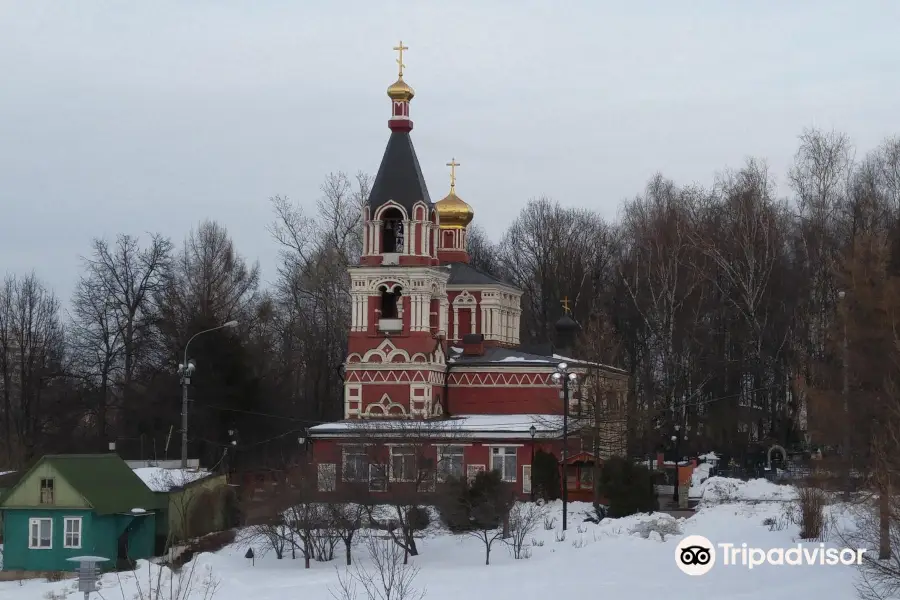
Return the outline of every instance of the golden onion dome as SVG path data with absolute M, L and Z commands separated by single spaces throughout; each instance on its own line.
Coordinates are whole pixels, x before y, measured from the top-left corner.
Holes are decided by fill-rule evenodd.
M 400 77 L 398 80 L 387 88 L 387 94 L 393 101 L 410 101 L 415 95 L 414 90 Z
M 450 194 L 435 204 L 435 209 L 439 216 L 439 224 L 441 229 L 464 229 L 474 219 L 474 212 L 470 206 L 460 198 L 451 190 Z

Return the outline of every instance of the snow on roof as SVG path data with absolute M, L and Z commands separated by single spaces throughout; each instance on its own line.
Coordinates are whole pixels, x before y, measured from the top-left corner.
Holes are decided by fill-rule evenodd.
M 423 420 L 399 419 L 354 419 L 329 423 L 312 427 L 309 431 L 311 436 L 364 436 L 370 434 L 380 437 L 401 434 L 426 434 L 430 436 L 452 436 L 471 437 L 475 436 L 498 437 L 530 437 L 530 430 L 533 425 L 538 437 L 551 437 L 561 432 L 563 416 L 559 415 L 529 414 L 511 415 L 480 415 L 459 415 L 445 419 Z M 575 427 L 574 419 L 570 419 L 570 429 Z
M 134 469 L 135 474 L 154 492 L 167 492 L 175 488 L 182 487 L 188 484 L 211 475 L 210 471 L 202 470 L 176 469 L 166 469 L 159 467 L 143 467 Z

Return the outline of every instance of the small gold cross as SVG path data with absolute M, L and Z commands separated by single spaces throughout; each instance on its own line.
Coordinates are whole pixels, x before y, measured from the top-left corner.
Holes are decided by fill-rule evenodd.
M 403 62 L 403 52 L 409 49 L 408 47 L 404 46 L 402 40 L 401 40 L 398 46 L 392 49 L 399 52 L 399 57 L 396 61 L 399 66 L 399 77 L 402 78 L 405 65 Z
M 561 303 L 564 309 L 564 313 L 569 315 L 571 311 L 569 305 L 569 300 L 567 296 L 562 299 Z
M 455 180 L 456 182 L 455 168 L 461 165 L 455 161 L 455 158 L 452 158 L 450 162 L 445 165 L 449 166 L 451 171 L 450 174 L 450 185 L 451 193 L 455 192 Z

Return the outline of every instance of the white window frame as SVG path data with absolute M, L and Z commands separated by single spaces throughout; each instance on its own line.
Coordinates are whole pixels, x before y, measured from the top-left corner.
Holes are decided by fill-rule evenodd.
M 51 505 L 55 504 L 55 478 L 51 477 L 40 478 L 39 484 L 40 486 L 40 496 L 39 503 L 42 505 Z M 44 486 L 45 481 L 50 485 Z
M 317 466 L 317 489 L 321 492 L 332 492 L 336 490 L 337 466 L 335 463 L 319 463 Z
M 29 549 L 46 550 L 52 549 L 53 545 L 53 518 L 30 518 L 28 536 L 29 543 L 28 545 Z M 45 521 L 49 522 L 50 526 L 49 541 L 49 545 L 45 546 L 41 545 L 40 524 Z M 34 527 L 37 526 L 37 535 L 34 535 Z M 37 544 L 34 543 L 36 539 Z
M 367 469 L 364 465 L 363 469 L 363 473 L 357 473 L 358 477 L 354 478 L 348 477 L 348 456 L 363 456 L 367 466 L 368 463 L 368 456 L 364 446 L 357 446 L 349 445 L 342 448 L 342 481 L 347 482 L 363 483 L 367 481 L 366 473 Z
M 532 465 L 522 465 L 522 492 L 525 494 L 531 494 L 533 486 L 532 475 Z
M 83 527 L 83 522 L 82 517 L 64 517 L 64 532 L 63 547 L 67 549 L 82 549 Z M 77 528 L 73 527 L 73 531 L 69 532 L 69 523 L 73 524 L 77 524 Z M 72 542 L 69 544 L 69 536 L 72 536 Z
M 436 469 L 439 482 L 446 482 L 449 474 L 445 468 L 444 459 L 445 456 L 456 456 L 460 457 L 460 473 L 455 475 L 461 478 L 467 475 L 464 448 L 462 445 L 456 445 L 449 444 L 437 447 L 437 462 Z M 455 451 L 450 452 L 451 448 Z
M 514 483 L 517 481 L 518 459 L 518 453 L 517 446 L 491 446 L 490 455 L 490 466 L 491 470 L 496 470 L 500 472 L 502 481 L 506 483 Z M 505 473 L 505 468 L 498 469 L 495 463 L 495 458 L 500 458 L 500 464 L 503 465 L 503 457 L 512 456 L 515 458 L 516 465 L 511 474 Z M 506 478 L 510 476 L 512 478 Z
M 392 482 L 416 482 L 418 474 L 415 448 L 411 446 L 391 446 L 389 460 L 389 480 Z M 412 465 L 409 469 L 413 478 L 402 478 L 402 473 L 399 474 L 395 473 L 394 464 L 394 458 L 399 456 L 410 457 L 402 461 L 405 463 L 407 459 L 412 461 Z

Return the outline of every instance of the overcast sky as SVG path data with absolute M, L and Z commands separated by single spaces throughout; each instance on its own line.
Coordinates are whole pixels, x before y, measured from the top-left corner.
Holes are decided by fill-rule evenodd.
M 384 89 L 396 78 L 393 47 L 401 37 L 406 46 L 406 79 L 418 92 L 411 108 L 414 140 L 433 201 L 447 194 L 449 158 L 459 160 L 457 192 L 475 208 L 476 220 L 497 238 L 529 198 L 546 194 L 566 205 L 593 207 L 614 219 L 622 199 L 638 194 L 657 170 L 682 183 L 709 183 L 723 167 L 739 167 L 748 156 L 765 157 L 782 182 L 804 126 L 845 130 L 862 152 L 900 130 L 900 2 L 894 0 L 743 1 L 739 0 L 522 1 L 490 0 L 439 2 L 255 0 L 0 1 L 0 273 L 34 270 L 67 302 L 92 237 L 159 231 L 179 242 L 202 218 L 213 218 L 226 226 L 246 258 L 260 260 L 265 278 L 274 278 L 277 249 L 264 228 L 273 219 L 268 199 L 277 193 L 313 206 L 324 176 L 333 170 L 376 172 L 388 137 L 389 102 Z

